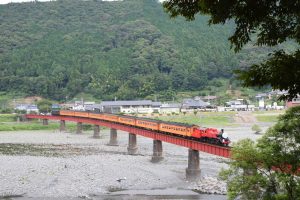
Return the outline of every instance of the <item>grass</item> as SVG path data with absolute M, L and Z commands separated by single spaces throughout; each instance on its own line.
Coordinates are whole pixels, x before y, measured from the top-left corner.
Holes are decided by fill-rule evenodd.
M 0 114 L 0 122 L 11 122 L 16 121 L 16 115 L 14 114 Z
M 51 130 L 60 128 L 58 123 L 50 123 L 49 125 L 45 126 L 40 123 L 32 122 L 23 122 L 21 123 L 0 123 L 0 131 L 10 131 L 27 130 Z
M 257 115 L 256 118 L 259 122 L 277 122 L 278 120 L 278 116 L 274 115 Z
M 58 122 L 49 121 L 49 125 L 42 125 L 42 121 L 38 121 L 37 118 L 27 122 L 16 122 L 16 115 L 14 114 L 0 114 L 0 131 L 11 131 L 30 130 L 52 130 L 59 129 L 60 123 Z M 66 122 L 66 127 L 69 131 L 74 132 L 77 128 L 77 127 L 76 123 L 70 122 Z M 93 125 L 87 124 L 83 124 L 83 131 L 92 130 L 93 130 Z M 107 128 L 101 127 L 101 131 L 102 130 Z
M 252 113 L 256 115 L 276 115 L 283 114 L 286 112 L 283 110 L 274 110 L 270 111 L 253 111 Z
M 60 124 L 57 122 L 49 123 L 49 125 L 42 125 L 42 122 L 39 122 L 35 121 L 33 122 L 29 122 L 11 123 L 0 123 L 0 131 L 10 131 L 29 130 L 52 130 L 59 129 Z M 76 128 L 76 124 L 72 123 L 67 123 L 69 124 L 66 124 L 68 130 L 75 130 Z
M 16 115 L 14 114 L 0 114 L 0 131 L 10 131 L 29 130 L 52 130 L 59 129 L 60 124 L 58 123 L 60 122 L 50 122 L 49 125 L 42 125 L 42 122 L 37 120 L 33 120 L 28 122 L 16 122 Z M 76 128 L 76 124 L 72 123 L 68 123 L 67 128 L 71 130 L 75 130 Z
M 253 113 L 256 118 L 258 122 L 273 122 L 273 123 L 278 121 L 278 117 L 282 114 L 284 114 L 285 111 L 279 110 L 281 111 L 277 111 L 276 110 L 272 111 L 257 111 L 253 112 Z

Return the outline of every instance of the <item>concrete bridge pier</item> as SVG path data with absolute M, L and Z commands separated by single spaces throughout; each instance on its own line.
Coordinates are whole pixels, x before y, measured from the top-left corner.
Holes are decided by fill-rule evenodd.
M 128 153 L 129 155 L 133 155 L 136 154 L 137 150 L 138 150 L 137 143 L 136 135 L 132 133 L 129 133 L 129 139 L 128 148 L 127 146 Z
M 117 130 L 112 128 L 111 127 L 110 134 L 110 140 L 108 144 L 106 145 L 113 146 L 118 146 L 117 135 Z
M 188 168 L 186 168 L 186 179 L 192 181 L 194 181 L 200 178 L 201 171 L 200 168 L 200 164 L 199 151 L 197 150 L 189 149 L 188 152 Z
M 59 127 L 60 132 L 62 132 L 66 131 L 66 129 L 65 120 L 60 120 L 60 129 Z
M 163 159 L 162 153 L 163 155 L 162 141 L 160 140 L 153 140 L 153 155 L 151 161 L 151 162 L 156 163 L 162 161 L 160 160 L 164 160 Z
M 82 122 L 77 122 L 77 127 L 76 134 L 82 134 Z
M 100 135 L 100 126 L 98 125 L 94 125 L 94 133 L 93 138 L 97 139 L 101 138 Z
M 48 119 L 44 119 L 42 120 L 43 124 L 44 125 L 48 125 Z

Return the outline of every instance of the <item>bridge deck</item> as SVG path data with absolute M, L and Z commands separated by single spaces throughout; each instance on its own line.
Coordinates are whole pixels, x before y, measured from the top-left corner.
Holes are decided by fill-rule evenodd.
M 160 140 L 164 142 L 171 143 L 176 145 L 185 147 L 196 150 L 223 157 L 230 158 L 230 147 L 223 147 L 215 145 L 204 143 L 183 138 L 173 136 L 150 130 L 146 130 L 144 129 L 116 123 L 95 119 L 76 117 L 62 116 L 40 115 L 28 114 L 25 118 L 34 119 L 39 119 L 58 120 L 62 120 L 76 122 L 80 122 L 88 124 L 92 124 L 116 129 L 139 135 L 157 140 Z

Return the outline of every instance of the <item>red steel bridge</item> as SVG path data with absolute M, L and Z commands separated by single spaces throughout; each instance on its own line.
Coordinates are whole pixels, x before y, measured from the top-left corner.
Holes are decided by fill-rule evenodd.
M 89 118 L 52 115 L 42 115 L 28 114 L 25 118 L 32 119 L 42 119 L 44 125 L 48 125 L 48 120 L 60 120 L 60 130 L 63 131 L 65 130 L 65 121 L 77 122 L 77 133 L 82 133 L 82 124 L 94 124 L 94 138 L 99 138 L 100 126 L 111 128 L 109 145 L 117 145 L 117 130 L 121 130 L 129 133 L 128 153 L 132 154 L 136 153 L 137 149 L 136 140 L 136 135 L 147 137 L 153 139 L 153 152 L 152 161 L 157 162 L 163 159 L 162 154 L 162 142 L 165 142 L 188 148 L 189 148 L 188 161 L 188 167 L 186 170 L 186 174 L 188 179 L 194 179 L 200 176 L 200 166 L 199 151 L 205 152 L 211 154 L 222 157 L 229 158 L 230 156 L 230 147 L 224 147 L 201 142 L 165 134 L 160 132 L 148 130 L 122 124 L 110 122 L 102 120 Z

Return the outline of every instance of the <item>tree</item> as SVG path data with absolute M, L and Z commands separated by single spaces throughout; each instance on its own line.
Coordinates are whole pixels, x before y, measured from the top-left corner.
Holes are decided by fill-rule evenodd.
M 38 108 L 40 113 L 49 113 L 51 110 L 52 102 L 48 100 L 44 99 L 42 100 L 40 100 L 37 104 Z
M 256 45 L 263 46 L 261 45 L 273 46 L 292 40 L 300 45 L 300 2 L 295 0 L 283 1 L 285 0 L 269 1 L 262 1 L 264 0 L 252 1 L 248 0 L 244 1 L 240 0 L 234 1 L 204 0 L 167 0 L 162 4 L 171 17 L 175 17 L 180 15 L 184 17 L 188 20 L 194 20 L 197 13 L 211 16 L 208 24 L 222 24 L 235 22 L 236 26 L 234 34 L 228 39 L 236 52 L 241 50 L 244 45 L 254 40 Z M 238 76 L 243 82 L 243 86 L 258 86 L 271 85 L 273 89 L 288 90 L 288 95 L 279 97 L 282 99 L 291 99 L 297 96 L 300 92 L 300 49 L 296 50 L 292 53 L 288 53 L 282 50 L 275 50 L 268 60 L 263 63 L 253 65 L 237 71 Z
M 283 115 L 279 117 L 279 121 L 274 127 L 269 129 L 265 135 L 256 143 L 249 139 L 240 141 L 233 146 L 232 151 L 232 159 L 229 169 L 221 171 L 221 177 L 228 182 L 228 193 L 229 199 L 233 199 L 240 195 L 244 199 L 288 199 L 290 200 L 299 199 L 300 195 L 300 181 L 299 177 L 300 159 L 300 107 L 295 107 L 290 109 Z

